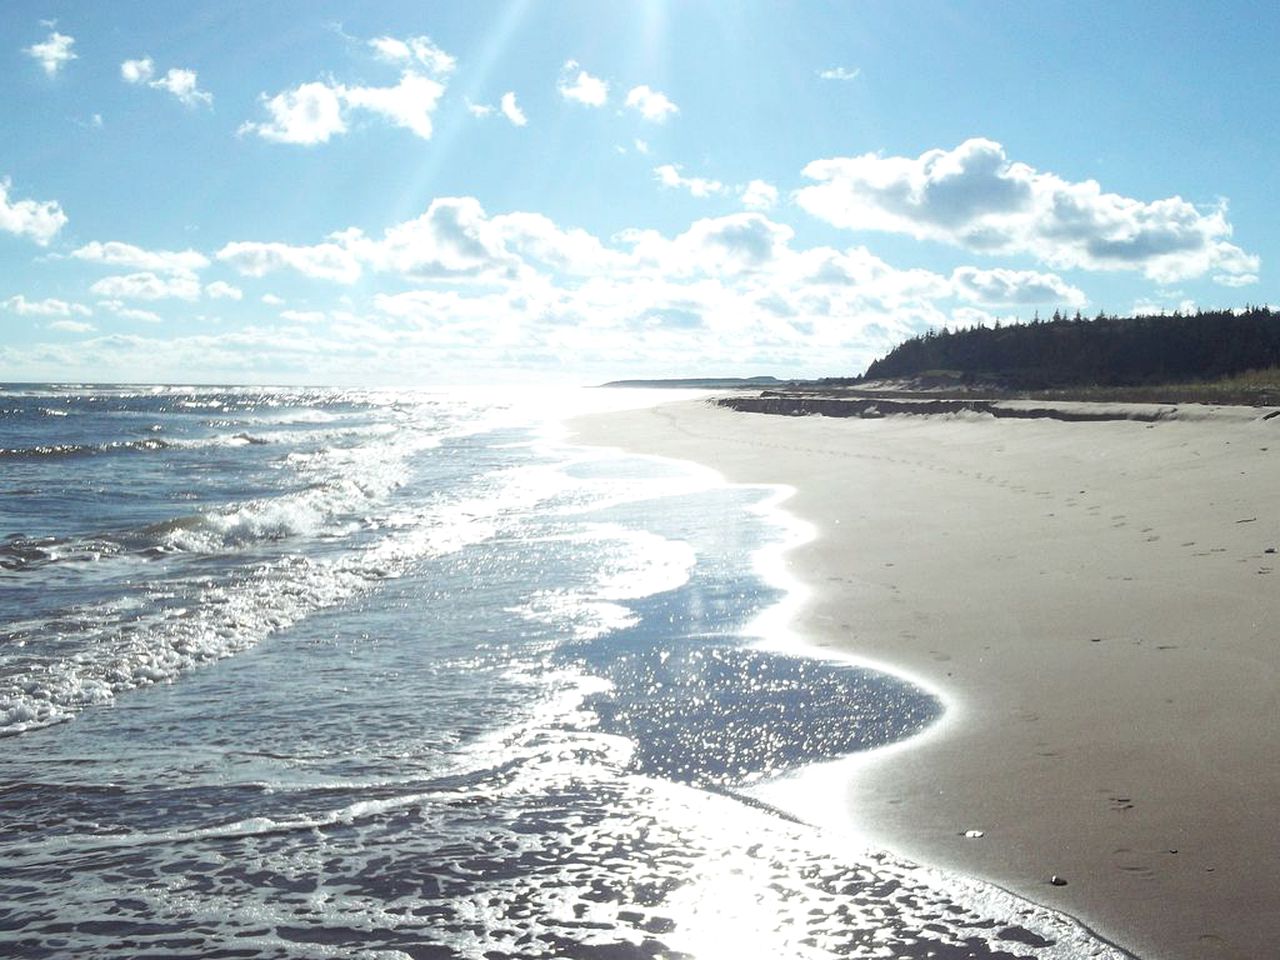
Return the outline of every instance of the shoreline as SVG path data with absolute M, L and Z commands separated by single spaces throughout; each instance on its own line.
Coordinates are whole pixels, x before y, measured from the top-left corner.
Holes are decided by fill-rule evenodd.
M 1228 410 L 1210 419 L 1085 422 L 958 416 L 894 416 L 870 420 L 767 416 L 685 401 L 653 408 L 586 417 L 569 424 L 579 442 L 689 460 L 712 467 L 731 481 L 793 486 L 787 508 L 818 533 L 788 554 L 788 565 L 811 592 L 791 629 L 814 645 L 884 664 L 946 692 L 959 709 L 936 730 L 903 748 L 861 756 L 839 799 L 850 828 L 896 854 L 987 880 L 1073 917 L 1139 956 L 1210 960 L 1264 956 L 1280 938 L 1280 862 L 1266 850 L 1280 788 L 1280 748 L 1271 736 L 1280 712 L 1272 624 L 1280 621 L 1272 550 L 1280 545 L 1280 494 L 1272 480 L 1280 450 L 1280 421 Z

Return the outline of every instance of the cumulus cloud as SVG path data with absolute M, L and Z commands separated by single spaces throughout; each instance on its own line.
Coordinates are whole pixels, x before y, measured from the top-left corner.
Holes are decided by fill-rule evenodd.
M 789 227 L 775 223 L 762 215 L 754 213 L 744 213 L 697 221 L 684 233 L 676 238 L 674 246 L 686 248 L 689 258 L 708 273 L 733 272 L 764 267 L 784 254 L 795 232 Z
M 141 272 L 132 274 L 106 277 L 94 283 L 90 288 L 91 293 L 107 299 L 129 299 L 152 300 L 173 298 L 191 301 L 198 300 L 200 296 L 200 284 L 194 276 L 187 274 L 176 274 L 164 277 L 152 272 Z
M 432 116 L 445 89 L 441 82 L 412 71 L 405 71 L 396 86 L 380 87 L 349 87 L 330 82 L 309 82 L 261 101 L 270 118 L 263 123 L 247 122 L 240 127 L 240 133 L 254 133 L 269 141 L 302 145 L 312 145 L 327 142 L 332 136 L 347 132 L 350 114 L 362 111 L 379 116 L 395 125 L 409 130 L 422 139 L 430 139 L 433 132 Z
M 323 322 L 326 318 L 326 314 L 322 311 L 313 311 L 283 310 L 280 314 L 281 318 L 290 322 L 308 324 L 317 324 Z
M 1069 306 L 1084 301 L 1082 293 L 1053 273 L 962 267 L 949 276 L 922 269 L 898 269 L 862 247 L 796 247 L 794 230 L 755 210 L 704 218 L 675 233 L 631 229 L 605 240 L 531 212 L 488 213 L 473 196 L 435 198 L 423 213 L 371 235 L 354 228 L 336 232 L 311 245 L 236 242 L 218 253 L 218 260 L 256 277 L 287 269 L 314 279 L 351 283 L 373 273 L 394 276 L 398 291 L 379 290 L 371 298 L 373 314 L 362 314 L 357 293 L 343 309 L 325 313 L 323 329 L 342 339 L 387 346 L 389 363 L 402 364 L 409 355 L 476 357 L 478 351 L 516 350 L 550 359 L 571 355 L 584 365 L 596 357 L 615 366 L 631 356 L 657 364 L 691 353 L 734 370 L 755 356 L 774 370 L 823 358 L 833 371 L 853 369 L 920 329 L 980 322 L 1001 305 L 1046 302 Z M 281 318 L 314 326 L 321 318 L 309 309 Z
M 653 169 L 654 178 L 664 187 L 674 189 L 682 189 L 687 191 L 696 198 L 704 198 L 724 192 L 725 188 L 724 184 L 717 180 L 697 177 L 686 177 L 682 175 L 680 166 L 675 164 L 664 164 Z
M 149 56 L 145 58 L 126 60 L 121 63 L 120 70 L 121 77 L 125 82 L 137 85 L 144 84 L 151 88 L 168 92 L 186 106 L 193 107 L 202 104 L 208 106 L 212 105 L 213 95 L 199 89 L 197 73 L 192 70 L 181 68 L 171 68 L 161 78 L 153 79 L 155 68 L 154 62 Z
M 608 83 L 582 69 L 577 61 L 570 59 L 563 64 L 556 87 L 563 98 L 588 106 L 595 107 L 604 106 L 608 98 Z
M 679 112 L 679 108 L 663 93 L 653 90 L 645 84 L 633 88 L 628 92 L 625 102 L 626 106 L 637 110 L 643 118 L 651 122 L 663 122 L 670 116 Z
M 399 65 L 418 65 L 432 75 L 445 76 L 451 73 L 456 67 L 456 59 L 442 50 L 427 36 L 418 36 L 401 39 L 385 36 L 369 40 L 369 45 L 380 60 Z
M 225 281 L 214 281 L 204 286 L 204 293 L 211 299 L 226 299 L 238 301 L 243 298 L 243 290 Z
M 159 323 L 163 320 L 159 315 L 151 311 L 129 306 L 120 300 L 101 300 L 97 302 L 97 307 L 122 319 L 150 323 Z
M 120 70 L 122 79 L 127 83 L 136 84 L 150 81 L 154 73 L 154 61 L 149 57 L 125 60 L 121 63 Z
M 130 244 L 118 241 L 99 242 L 93 241 L 72 251 L 70 256 L 77 259 L 127 269 L 171 274 L 180 273 L 193 273 L 209 266 L 209 259 L 197 251 L 189 249 L 184 251 L 149 250 Z
M 10 201 L 9 194 L 11 183 L 8 178 L 0 178 L 0 230 L 20 236 L 28 236 L 40 246 L 47 246 L 66 223 L 67 218 L 57 201 L 40 201 L 28 200 Z
M 66 320 L 55 320 L 46 325 L 48 329 L 61 332 L 74 333 L 86 333 L 94 331 L 96 329 L 93 324 L 84 321 Z
M 234 268 L 243 275 L 258 277 L 286 268 L 292 269 L 306 276 L 350 284 L 360 277 L 361 267 L 355 255 L 340 242 L 326 242 L 309 246 L 295 246 L 277 242 L 236 241 L 229 243 L 217 252 L 216 258 Z
M 528 124 L 526 116 L 517 103 L 515 92 L 507 92 L 502 95 L 500 103 L 501 112 L 513 125 L 522 127 Z
M 1050 303 L 1074 307 L 1083 306 L 1087 301 L 1083 291 L 1069 284 L 1058 275 L 1000 268 L 985 270 L 970 266 L 956 269 L 952 274 L 952 282 L 958 296 L 969 301 L 989 305 L 1016 305 Z
M 741 199 L 744 206 L 750 209 L 759 210 L 767 210 L 775 206 L 778 198 L 778 191 L 775 186 L 759 179 L 752 179 L 741 191 Z
M 859 77 L 861 72 L 859 68 L 849 68 L 842 66 L 831 67 L 818 72 L 818 77 L 825 80 L 840 81 L 851 81 Z
M 286 301 L 277 295 L 270 293 L 264 293 L 260 299 L 262 303 L 271 306 L 282 306 Z
M 200 104 L 212 105 L 213 97 L 211 93 L 198 89 L 197 73 L 192 70 L 177 68 L 170 68 L 163 78 L 149 82 L 150 87 L 167 91 L 187 107 L 194 107 Z
M 422 139 L 430 139 L 433 131 L 432 116 L 445 89 L 443 84 L 422 74 L 406 71 L 395 87 L 364 87 L 340 88 L 342 101 L 349 109 L 364 110 L 380 116 L 395 125 L 409 130 Z
M 490 105 L 475 103 L 466 99 L 466 106 L 471 115 L 480 118 L 485 118 L 494 114 L 495 108 Z
M 46 40 L 24 48 L 24 52 L 37 61 L 49 77 L 56 76 L 64 64 L 79 57 L 71 49 L 75 42 L 74 38 L 52 30 Z
M 979 253 L 1028 254 L 1058 269 L 1136 270 L 1161 283 L 1199 276 L 1214 270 L 1230 276 L 1256 273 L 1259 259 L 1227 241 L 1232 232 L 1223 203 L 1204 211 L 1179 197 L 1147 202 L 1104 192 L 1096 181 L 1072 182 L 1008 159 L 1001 144 L 985 139 L 970 139 L 953 150 L 931 150 L 916 158 L 867 155 L 813 161 L 803 173 L 816 183 L 796 191 L 796 202 L 813 215 L 842 228 L 893 232 L 948 243 Z
M 1184 314 L 1194 314 L 1199 307 L 1193 299 L 1185 298 L 1175 304 L 1157 302 L 1149 299 L 1137 301 L 1129 311 L 1132 316 L 1155 316 L 1168 315 L 1178 311 Z
M 18 294 L 0 302 L 0 305 L 13 312 L 23 316 L 56 317 L 89 316 L 92 312 L 89 308 L 81 304 L 50 298 L 37 301 L 28 301 L 22 294 Z
M 348 86 L 331 79 L 308 82 L 270 97 L 264 94 L 259 98 L 269 118 L 261 122 L 247 121 L 238 129 L 240 134 L 252 133 L 272 142 L 306 145 L 325 143 L 334 136 L 348 132 L 353 115 L 371 114 L 410 131 L 422 139 L 430 139 L 433 133 L 432 117 L 446 89 L 445 80 L 455 67 L 454 58 L 438 48 L 426 36 L 403 39 L 381 37 L 369 42 L 378 58 L 402 67 L 400 81 L 393 86 Z
M 1243 273 L 1239 274 L 1217 274 L 1212 277 L 1213 283 L 1230 288 L 1239 288 L 1255 284 L 1259 282 L 1259 278 L 1256 274 L 1250 273 Z
M 262 104 L 271 119 L 261 123 L 247 122 L 240 127 L 239 133 L 254 133 L 268 141 L 304 145 L 312 145 L 326 142 L 334 135 L 346 132 L 347 124 L 343 114 L 343 88 L 319 81 L 302 84 L 293 90 L 284 91 L 269 98 L 262 96 Z

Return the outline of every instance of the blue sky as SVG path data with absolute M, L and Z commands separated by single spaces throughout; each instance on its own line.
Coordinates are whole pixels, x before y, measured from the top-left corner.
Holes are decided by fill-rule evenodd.
M 1277 251 L 1274 99 L 1280 12 L 1266 3 L 837 1 L 788 3 L 652 0 L 647 2 L 281 3 L 31 3 L 7 2 L 0 49 L 0 379 L 411 384 L 709 375 L 848 376 L 913 332 L 1079 309 L 1088 315 L 1280 302 L 1271 268 Z

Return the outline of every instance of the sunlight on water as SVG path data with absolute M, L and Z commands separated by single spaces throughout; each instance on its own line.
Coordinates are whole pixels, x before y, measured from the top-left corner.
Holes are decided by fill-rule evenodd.
M 791 632 L 799 591 L 783 553 L 812 533 L 780 512 L 786 490 L 727 486 L 713 471 L 664 460 L 568 447 L 554 416 L 656 401 L 661 393 L 592 391 L 483 399 L 476 392 L 319 392 L 161 388 L 157 390 L 7 391 L 2 446 L 16 451 L 0 488 L 40 489 L 41 515 L 1 498 L 0 586 L 23 613 L 0 625 L 0 754 L 8 779 L 0 795 L 0 924 L 23 957 L 188 955 L 480 958 L 835 957 L 1037 958 L 1120 957 L 1069 920 L 984 886 L 900 861 L 774 808 L 810 814 L 795 791 L 813 764 L 920 736 L 944 711 L 942 699 L 897 674 L 805 652 Z M 60 424 L 56 455 L 30 445 L 31 418 Z

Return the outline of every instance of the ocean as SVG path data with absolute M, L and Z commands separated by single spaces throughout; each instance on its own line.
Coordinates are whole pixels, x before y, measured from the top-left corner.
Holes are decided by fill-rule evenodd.
M 905 861 L 761 801 L 752 790 L 823 762 L 910 739 L 940 720 L 944 701 L 904 677 L 818 654 L 776 633 L 776 612 L 790 595 L 776 559 L 800 534 L 776 489 L 732 485 L 699 466 L 570 445 L 561 424 L 571 414 L 654 403 L 670 394 L 614 390 L 348 390 L 20 384 L 0 389 L 0 953 L 11 957 L 744 958 L 1117 958 L 1127 956 L 1072 920 L 987 884 Z

